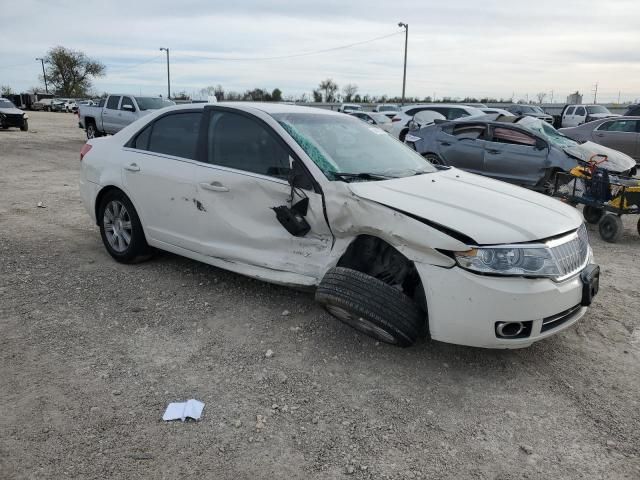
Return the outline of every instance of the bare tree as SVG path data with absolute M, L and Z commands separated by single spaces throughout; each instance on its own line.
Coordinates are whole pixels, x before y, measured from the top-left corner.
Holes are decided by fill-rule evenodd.
M 13 94 L 14 93 L 11 87 L 7 85 L 3 85 L 1 86 L 0 87 L 0 96 L 1 96 L 5 97 Z
M 542 104 L 547 96 L 548 95 L 544 92 L 540 92 L 536 94 L 537 99 L 539 104 Z
M 327 79 L 320 82 L 318 90 L 324 91 L 324 101 L 328 103 L 335 101 L 335 95 L 338 89 L 338 85 L 331 79 Z
M 86 96 L 91 87 L 91 78 L 104 76 L 106 68 L 101 62 L 88 58 L 85 53 L 59 46 L 50 49 L 45 59 L 47 67 L 47 78 L 54 87 L 58 94 L 64 96 L 76 96 L 81 97 Z
M 357 93 L 358 89 L 357 85 L 353 84 L 348 84 L 344 86 L 342 90 L 344 98 L 344 101 L 348 102 L 352 101 L 353 97 Z

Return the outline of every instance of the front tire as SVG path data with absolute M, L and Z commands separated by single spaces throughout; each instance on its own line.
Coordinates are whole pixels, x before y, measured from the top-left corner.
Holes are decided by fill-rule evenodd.
M 24 120 L 23 124 L 20 128 L 21 131 L 28 131 L 28 121 L 26 120 Z
M 603 216 L 599 223 L 599 231 L 602 239 L 610 243 L 616 243 L 621 237 L 623 233 L 623 223 L 621 217 L 616 215 L 610 214 Z
M 408 347 L 415 342 L 423 328 L 425 320 L 425 314 L 412 299 L 399 290 L 374 277 L 349 268 L 335 267 L 327 272 L 317 290 L 315 298 L 330 313 L 344 323 L 359 331 L 380 341 L 404 347 Z
M 91 123 L 89 123 L 86 128 L 86 133 L 87 139 L 91 139 L 100 137 L 100 133 L 99 133 L 95 124 Z
M 106 193 L 102 199 L 98 211 L 98 218 L 101 236 L 108 253 L 117 261 L 121 263 L 136 263 L 148 259 L 151 254 L 151 249 L 147 243 L 141 223 L 134 206 L 125 194 L 119 190 L 113 190 Z
M 430 163 L 434 165 L 444 165 L 444 163 L 440 157 L 436 154 L 432 153 L 428 153 L 422 156 Z

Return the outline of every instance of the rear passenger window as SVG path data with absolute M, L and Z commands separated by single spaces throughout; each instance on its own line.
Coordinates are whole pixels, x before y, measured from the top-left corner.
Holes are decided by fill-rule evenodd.
M 289 154 L 286 149 L 265 126 L 253 119 L 236 113 L 226 112 L 213 112 L 209 123 L 208 142 L 208 159 L 209 163 L 264 175 L 286 178 L 290 172 Z
M 460 139 L 467 138 L 474 139 L 483 138 L 486 130 L 486 127 L 482 125 L 457 125 L 453 131 L 453 135 Z
M 109 109 L 117 110 L 119 102 L 121 97 L 119 96 L 110 96 L 108 99 L 107 103 L 106 108 Z
M 144 150 L 148 150 L 149 141 L 152 125 L 148 125 L 142 132 L 140 132 L 133 143 L 132 147 L 136 149 Z
M 191 112 L 189 113 L 178 113 L 165 116 L 155 121 L 152 128 L 149 140 L 148 150 L 154 152 L 190 159 L 196 159 L 197 143 L 202 113 L 198 112 Z
M 533 137 L 521 132 L 514 130 L 503 128 L 494 128 L 493 139 L 494 142 L 503 143 L 516 144 L 521 145 L 532 146 L 536 144 L 536 139 Z

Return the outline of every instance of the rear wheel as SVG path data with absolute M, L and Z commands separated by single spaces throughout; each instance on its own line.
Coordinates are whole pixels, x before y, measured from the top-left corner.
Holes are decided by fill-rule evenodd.
M 113 190 L 106 193 L 102 199 L 98 211 L 98 218 L 102 240 L 109 254 L 117 261 L 123 263 L 135 263 L 148 259 L 151 255 L 151 249 L 147 243 L 142 226 L 134 206 L 125 194 L 119 190 Z
M 95 138 L 100 137 L 100 133 L 98 131 L 94 123 L 89 123 L 86 128 L 86 134 L 88 139 L 92 139 Z
M 428 153 L 422 156 L 432 164 L 435 165 L 444 165 L 444 163 L 440 157 L 436 154 L 432 153 Z
M 327 311 L 344 323 L 365 334 L 384 342 L 404 347 L 412 345 L 420 334 L 425 322 L 425 314 L 412 299 L 399 290 L 374 277 L 349 268 L 336 267 L 328 271 L 316 291 L 316 300 L 323 305 Z
M 599 223 L 599 231 L 602 239 L 610 243 L 616 243 L 621 237 L 623 233 L 623 225 L 621 217 L 615 215 L 609 214 L 611 215 L 604 215 Z
M 602 218 L 604 214 L 604 209 L 595 207 L 587 205 L 583 207 L 583 216 L 586 221 L 591 224 L 597 224 Z

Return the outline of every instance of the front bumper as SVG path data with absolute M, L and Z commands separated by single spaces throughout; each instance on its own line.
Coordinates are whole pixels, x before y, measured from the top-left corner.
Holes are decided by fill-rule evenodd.
M 0 124 L 5 127 L 22 127 L 25 121 L 24 116 L 16 114 L 5 114 L 2 116 L 0 116 Z
M 434 340 L 463 345 L 488 348 L 521 348 L 566 329 L 585 315 L 587 308 L 581 306 L 583 285 L 580 275 L 561 282 L 555 282 L 550 279 L 530 279 L 518 277 L 494 277 L 475 274 L 458 267 L 445 268 L 424 264 L 416 264 L 424 287 L 427 303 L 430 335 Z M 496 336 L 496 322 L 532 322 L 530 334 L 525 338 L 503 339 Z M 560 316 L 562 321 L 553 321 Z

